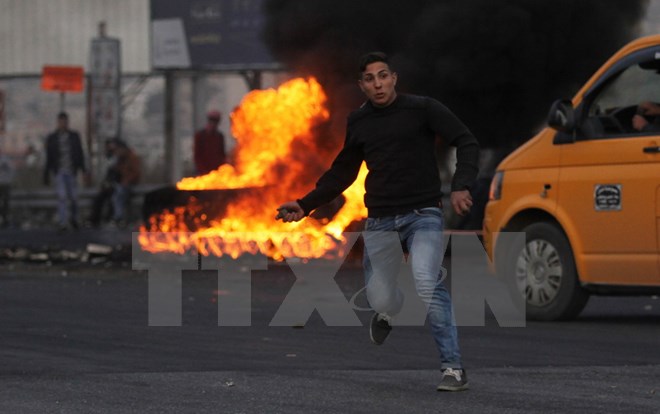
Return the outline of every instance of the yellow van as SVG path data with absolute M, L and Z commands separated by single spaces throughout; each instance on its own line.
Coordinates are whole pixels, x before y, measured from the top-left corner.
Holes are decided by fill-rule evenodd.
M 492 181 L 483 224 L 484 245 L 499 274 L 506 278 L 513 290 L 525 298 L 528 319 L 553 320 L 574 318 L 582 310 L 590 294 L 652 294 L 660 292 L 660 35 L 638 39 L 625 46 L 604 64 L 571 100 L 556 101 L 549 112 L 548 126 L 501 162 Z M 499 233 L 508 232 L 525 232 L 526 240 L 517 248 L 498 245 Z

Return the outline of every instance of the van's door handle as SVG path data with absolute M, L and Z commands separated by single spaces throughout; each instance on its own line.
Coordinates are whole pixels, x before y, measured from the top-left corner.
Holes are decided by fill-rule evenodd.
M 660 153 L 660 146 L 654 146 L 656 147 L 650 146 L 652 147 L 647 147 L 643 148 L 643 152 L 646 153 Z

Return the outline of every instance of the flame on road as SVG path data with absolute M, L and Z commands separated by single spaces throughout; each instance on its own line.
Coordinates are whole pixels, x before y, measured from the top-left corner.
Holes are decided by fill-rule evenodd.
M 327 150 L 327 142 L 338 142 L 325 135 L 321 126 L 331 117 L 325 105 L 327 98 L 320 84 L 313 78 L 306 79 L 296 78 L 283 84 L 277 89 L 253 91 L 246 95 L 241 104 L 231 115 L 232 133 L 237 142 L 232 164 L 226 164 L 204 176 L 185 178 L 176 185 L 179 190 L 237 190 L 235 197 L 214 217 L 197 198 L 191 197 L 187 205 L 167 210 L 151 217 L 146 225 L 141 227 L 138 239 L 143 250 L 154 252 L 171 252 L 183 254 L 194 248 L 204 255 L 237 257 L 244 253 L 261 253 L 280 261 L 285 257 L 318 258 L 342 254 L 347 241 L 341 233 L 354 221 L 366 217 L 366 209 L 363 204 L 364 182 L 367 172 L 364 164 L 355 183 L 344 192 L 345 202 L 331 220 L 307 218 L 298 223 L 284 223 L 275 220 L 276 210 L 281 203 L 301 196 L 312 189 L 321 172 L 326 169 L 340 148 Z

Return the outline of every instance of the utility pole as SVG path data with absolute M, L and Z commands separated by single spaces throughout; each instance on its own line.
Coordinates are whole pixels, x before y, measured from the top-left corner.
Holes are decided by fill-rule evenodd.
M 166 70 L 164 74 L 165 78 L 164 99 L 164 125 L 165 147 L 165 174 L 164 178 L 167 183 L 174 183 L 178 181 L 178 173 L 177 161 L 179 157 L 177 153 L 178 147 L 175 134 L 174 125 L 174 117 L 175 71 L 171 70 Z

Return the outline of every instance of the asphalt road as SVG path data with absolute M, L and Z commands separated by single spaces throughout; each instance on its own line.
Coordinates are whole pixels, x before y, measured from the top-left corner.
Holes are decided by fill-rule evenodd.
M 183 279 L 182 327 L 148 326 L 148 279 L 146 273 L 114 268 L 79 268 L 74 271 L 50 267 L 2 267 L 0 279 L 0 413 L 218 413 L 660 413 L 660 299 L 654 297 L 620 298 L 593 297 L 577 321 L 557 323 L 527 323 L 526 327 L 502 328 L 490 314 L 484 326 L 458 328 L 463 354 L 472 389 L 459 393 L 439 393 L 434 390 L 441 376 L 436 351 L 427 327 L 397 327 L 382 347 L 371 345 L 367 335 L 368 312 L 357 312 L 363 327 L 328 327 L 315 312 L 304 326 L 270 327 L 269 323 L 296 279 L 288 266 L 271 264 L 267 270 L 252 273 L 252 327 L 218 327 L 217 300 L 228 293 L 218 289 L 216 275 L 209 272 L 185 272 Z M 359 266 L 346 265 L 334 280 L 349 295 L 361 286 L 362 275 Z

